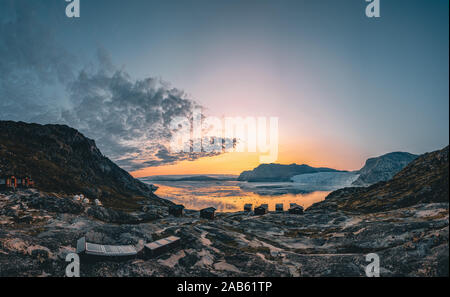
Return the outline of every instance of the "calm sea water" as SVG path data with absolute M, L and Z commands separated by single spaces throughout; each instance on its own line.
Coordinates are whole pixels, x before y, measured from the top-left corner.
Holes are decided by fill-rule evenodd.
M 317 202 L 322 201 L 331 192 L 327 191 L 315 191 L 307 193 L 298 190 L 293 193 L 290 187 L 290 183 L 252 183 L 233 181 L 146 181 L 159 187 L 155 194 L 162 198 L 167 199 L 179 204 L 183 204 L 186 208 L 197 210 L 211 206 L 222 212 L 231 212 L 243 210 L 244 204 L 250 203 L 256 206 L 265 203 L 269 205 L 269 210 L 275 210 L 275 204 L 284 203 L 284 209 L 288 209 L 290 203 L 296 203 L 306 208 Z

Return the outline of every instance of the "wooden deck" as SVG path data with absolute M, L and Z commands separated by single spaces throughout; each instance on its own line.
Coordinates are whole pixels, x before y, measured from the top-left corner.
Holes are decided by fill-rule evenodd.
M 126 258 L 130 258 L 137 256 L 138 252 L 136 248 L 132 245 L 104 245 L 86 242 L 86 240 L 84 236 L 77 241 L 77 253 L 84 256 L 98 257 L 103 258 L 103 257 Z

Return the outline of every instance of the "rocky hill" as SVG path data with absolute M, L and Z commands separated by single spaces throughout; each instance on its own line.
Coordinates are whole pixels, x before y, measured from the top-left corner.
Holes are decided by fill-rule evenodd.
M 264 182 L 268 181 L 273 182 L 289 182 L 293 176 L 304 174 L 323 172 L 341 172 L 335 169 L 327 168 L 317 168 L 309 166 L 304 164 L 300 165 L 294 164 L 287 165 L 279 164 L 262 164 L 254 169 L 249 171 L 245 171 L 240 174 L 238 178 L 239 181 L 258 182 Z
M 410 153 L 404 152 L 393 152 L 378 157 L 372 158 L 368 158 L 363 168 L 361 168 L 359 172 L 360 174 L 359 178 L 353 182 L 353 185 L 362 186 L 366 186 L 371 185 L 380 181 L 386 181 L 390 179 L 418 156 Z
M 362 212 L 372 212 L 395 209 L 414 205 L 422 203 L 430 203 L 449 202 L 449 146 L 441 150 L 421 155 L 388 181 L 378 183 L 366 188 L 346 188 L 330 193 L 324 201 L 314 205 L 310 209 L 326 208 L 329 209 L 337 209 Z
M 169 205 L 168 201 L 158 198 L 147 185 L 136 179 L 120 168 L 100 152 L 94 141 L 85 137 L 79 131 L 64 125 L 42 125 L 8 121 L 0 121 L 0 175 L 10 174 L 19 175 L 31 175 L 35 182 L 38 189 L 42 191 L 70 194 L 82 193 L 90 198 L 98 198 L 107 206 L 116 208 L 133 209 L 138 206 L 138 202 L 143 200 L 158 205 Z

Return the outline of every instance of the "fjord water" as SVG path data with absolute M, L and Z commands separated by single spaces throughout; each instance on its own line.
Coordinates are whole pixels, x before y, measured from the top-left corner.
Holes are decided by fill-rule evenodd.
M 149 181 L 144 179 L 143 181 L 154 184 L 159 187 L 154 194 L 178 204 L 182 204 L 188 209 L 198 210 L 207 207 L 214 207 L 221 212 L 229 212 L 242 211 L 245 204 L 250 203 L 256 206 L 265 203 L 269 205 L 269 210 L 275 210 L 275 204 L 284 203 L 284 209 L 288 209 L 290 203 L 296 203 L 306 208 L 317 202 L 324 200 L 331 191 L 317 191 L 307 192 L 292 187 L 292 183 L 250 183 L 231 180 L 197 181 Z

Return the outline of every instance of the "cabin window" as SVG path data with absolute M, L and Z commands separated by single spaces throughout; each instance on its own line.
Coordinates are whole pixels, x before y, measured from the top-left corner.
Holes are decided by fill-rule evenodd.
M 5 179 L 0 178 L 0 185 L 2 185 L 6 184 L 6 183 Z

